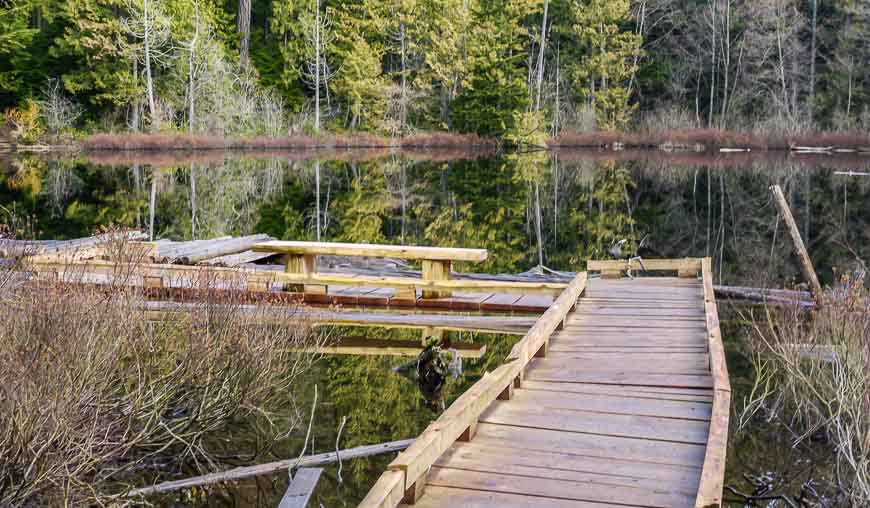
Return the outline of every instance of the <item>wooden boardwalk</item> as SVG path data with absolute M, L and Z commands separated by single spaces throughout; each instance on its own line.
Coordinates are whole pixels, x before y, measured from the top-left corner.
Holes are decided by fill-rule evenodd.
M 530 507 L 601 508 L 611 506 L 661 507 L 666 508 L 720 506 L 730 397 L 708 259 L 703 260 L 704 278 L 650 277 L 631 279 L 590 279 L 574 312 L 561 315 L 563 326 L 547 337 L 523 366 L 523 354 L 513 354 L 507 366 L 521 364 L 508 374 L 508 384 L 495 401 L 482 401 L 480 414 L 451 407 L 411 447 L 397 458 L 360 506 L 405 506 L 411 504 L 422 507 Z M 387 492 L 397 473 L 405 474 L 403 492 Z M 469 407 L 465 394 L 454 405 Z M 458 428 L 464 429 L 457 442 L 450 439 Z

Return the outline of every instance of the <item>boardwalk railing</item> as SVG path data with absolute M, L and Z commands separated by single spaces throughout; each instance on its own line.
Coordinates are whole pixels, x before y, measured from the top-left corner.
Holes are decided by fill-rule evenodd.
M 695 504 L 696 508 L 721 507 L 729 424 L 731 390 L 713 285 L 711 258 L 707 257 L 701 260 L 704 291 L 706 321 L 708 336 L 708 347 L 710 358 L 710 368 L 713 379 L 713 404 L 708 439 L 698 492 Z
M 486 374 L 454 402 L 440 417 L 427 427 L 414 443 L 391 463 L 359 506 L 363 508 L 392 508 L 403 502 L 414 503 L 422 494 L 426 476 L 430 468 L 456 440 L 470 440 L 474 437 L 478 419 L 483 412 L 496 398 L 509 399 L 512 395 L 513 389 L 520 381 L 527 365 L 533 356 L 545 354 L 551 334 L 562 326 L 569 312 L 574 310 L 578 300 L 584 293 L 587 281 L 587 273 L 581 271 L 529 331 L 514 347 L 505 364 Z

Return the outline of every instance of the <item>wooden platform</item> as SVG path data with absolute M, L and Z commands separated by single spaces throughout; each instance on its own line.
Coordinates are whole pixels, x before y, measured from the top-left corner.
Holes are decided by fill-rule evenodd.
M 703 288 L 697 279 L 590 280 L 586 295 L 563 329 L 552 336 L 547 356 L 533 361 L 523 382 L 509 401 L 496 401 L 481 415 L 475 438 L 469 442 L 457 442 L 433 467 L 427 480 L 427 490 L 418 505 L 427 507 L 512 506 L 549 506 L 580 507 L 618 505 L 626 506 L 693 507 L 698 489 L 711 416 L 713 383 L 709 368 Z
M 528 507 L 601 508 L 613 506 L 677 508 L 721 506 L 730 393 L 713 293 L 709 259 L 703 259 L 703 278 L 650 277 L 634 279 L 590 279 L 573 313 L 562 314 L 561 326 L 537 349 L 538 342 L 510 356 L 508 383 L 497 400 L 482 400 L 480 413 L 450 408 L 417 439 L 431 442 L 413 445 L 392 463 L 360 506 L 397 506 L 442 507 Z M 450 440 L 458 428 L 468 427 L 457 440 L 438 444 L 439 440 Z M 470 407 L 465 394 L 454 405 Z M 405 486 L 397 494 L 394 483 Z

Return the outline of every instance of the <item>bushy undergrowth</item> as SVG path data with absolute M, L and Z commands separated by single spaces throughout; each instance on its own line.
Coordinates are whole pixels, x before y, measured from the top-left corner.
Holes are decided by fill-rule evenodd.
M 200 299 L 186 310 L 157 319 L 146 310 L 142 294 L 123 283 L 99 286 L 32 279 L 14 265 L 0 268 L 0 479 L 0 506 L 124 504 L 119 495 L 146 480 L 220 469 L 224 458 L 258 454 L 231 437 L 243 433 L 257 435 L 258 447 L 269 446 L 292 431 L 301 418 L 292 401 L 292 388 L 313 361 L 313 355 L 298 352 L 317 339 L 289 307 L 281 324 L 263 325 L 256 316 L 265 309 L 245 306 L 219 289 L 221 281 L 198 282 Z M 120 276 L 136 273 L 129 258 L 118 262 Z M 274 323 L 276 308 L 269 311 Z
M 867 506 L 870 501 L 870 295 L 864 285 L 862 277 L 845 277 L 838 289 L 830 291 L 820 298 L 818 308 L 809 314 L 797 307 L 783 311 L 768 311 L 765 320 L 754 320 L 754 333 L 758 350 L 754 360 L 756 371 L 768 376 L 777 397 L 775 403 L 766 405 L 776 409 L 793 430 L 798 441 L 824 433 L 835 447 L 839 465 L 837 482 L 856 506 Z
M 787 135 L 776 133 L 746 132 L 730 131 L 711 128 L 698 128 L 696 129 L 667 129 L 643 132 L 563 132 L 552 140 L 551 145 L 563 147 L 608 147 L 619 144 L 625 147 L 660 148 L 680 148 L 694 150 L 710 150 L 722 148 L 736 148 L 756 150 L 787 150 L 800 146 L 840 148 L 865 151 L 870 149 L 870 137 L 863 133 L 820 132 L 797 135 Z
M 366 133 L 356 133 L 349 135 L 327 135 L 315 137 L 303 135 L 280 137 L 257 137 L 235 138 L 205 135 L 192 135 L 177 133 L 143 134 L 138 133 L 126 134 L 94 134 L 85 139 L 83 146 L 86 150 L 207 150 L 250 149 L 256 150 L 273 149 L 353 148 L 418 148 L 493 147 L 497 145 L 497 141 L 472 134 L 433 133 L 427 134 L 419 134 L 403 138 L 388 138 Z

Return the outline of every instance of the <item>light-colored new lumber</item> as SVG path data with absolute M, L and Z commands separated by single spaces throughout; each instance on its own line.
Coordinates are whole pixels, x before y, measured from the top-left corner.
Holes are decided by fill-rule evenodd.
M 796 250 L 804 276 L 814 296 L 819 297 L 822 293 L 822 289 L 810 257 L 801 236 L 783 192 L 779 185 L 774 185 L 770 187 L 773 194 L 774 200 L 780 215 L 784 220 Z
M 344 450 L 330 452 L 250 466 L 240 467 L 225 471 L 179 480 L 160 483 L 155 485 L 131 490 L 125 497 L 135 497 L 167 492 L 193 487 L 229 481 L 233 481 L 298 467 L 313 467 L 333 463 L 339 460 L 346 460 L 399 451 L 408 447 L 415 440 L 408 439 L 372 445 L 366 445 Z
M 322 468 L 299 468 L 293 477 L 279 504 L 279 508 L 306 508 L 309 500 L 315 488 L 323 470 Z
M 484 249 L 476 249 L 410 246 L 344 243 L 285 241 L 272 241 L 259 243 L 253 246 L 254 251 L 270 252 L 301 255 L 326 255 L 349 256 L 382 257 L 389 257 L 405 259 L 480 262 L 487 259 L 488 252 Z
M 641 273 L 644 267 L 648 271 L 683 271 L 687 272 L 692 271 L 696 273 L 701 270 L 700 259 L 696 258 L 685 258 L 683 259 L 644 259 L 639 262 L 634 260 L 631 264 L 632 270 L 636 273 Z M 587 271 L 602 272 L 622 272 L 628 269 L 629 265 L 628 260 L 589 260 L 587 263 Z

